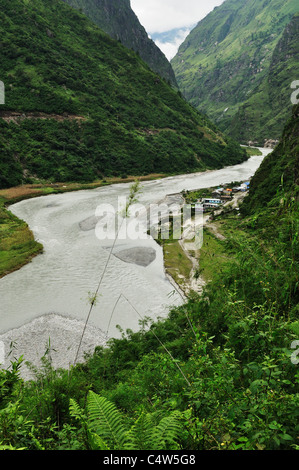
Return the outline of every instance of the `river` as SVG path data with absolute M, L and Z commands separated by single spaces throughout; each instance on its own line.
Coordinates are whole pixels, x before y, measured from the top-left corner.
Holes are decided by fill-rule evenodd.
M 28 223 L 36 239 L 44 245 L 44 252 L 19 270 L 0 279 L 0 340 L 4 341 L 7 358 L 10 341 L 15 341 L 14 356 L 24 355 L 25 360 L 36 362 L 45 351 L 47 341 L 51 341 L 52 359 L 57 367 L 65 367 L 72 362 L 89 308 L 88 295 L 96 290 L 113 242 L 108 240 L 100 240 L 96 237 L 93 223 L 96 209 L 100 204 L 107 203 L 117 207 L 119 197 L 129 194 L 130 184 L 117 184 L 96 189 L 46 196 L 22 201 L 9 208 L 14 214 Z M 114 252 L 118 253 L 133 248 L 147 248 L 153 256 L 148 266 L 126 262 L 116 256 L 110 258 L 96 303 L 92 311 L 82 346 L 82 352 L 90 350 L 97 344 L 104 344 L 107 338 L 120 336 L 118 325 L 123 329 L 138 330 L 140 318 L 149 317 L 155 320 L 160 317 L 165 317 L 171 307 L 179 305 L 182 300 L 166 276 L 164 270 L 162 250 L 151 237 L 144 240 L 117 240 Z M 225 184 L 235 181 L 244 181 L 253 175 L 270 149 L 261 149 L 264 156 L 254 156 L 244 163 L 219 170 L 171 177 L 142 183 L 142 190 L 139 196 L 139 202 L 147 206 L 161 200 L 168 194 Z

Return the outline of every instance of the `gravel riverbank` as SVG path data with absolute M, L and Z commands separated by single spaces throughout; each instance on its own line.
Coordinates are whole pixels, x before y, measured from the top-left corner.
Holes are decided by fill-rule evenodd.
M 3 368 L 9 368 L 10 362 L 23 356 L 24 361 L 21 367 L 21 376 L 26 380 L 33 378 L 34 374 L 26 362 L 32 363 L 35 367 L 39 367 L 42 363 L 41 359 L 48 349 L 47 355 L 55 369 L 61 368 L 68 369 L 74 362 L 77 350 L 84 326 L 84 322 L 62 316 L 55 314 L 48 314 L 37 318 L 30 322 L 18 328 L 10 330 L 0 336 L 0 341 L 4 342 L 5 358 L 5 362 L 0 366 Z M 78 360 L 80 361 L 84 360 L 84 353 L 92 352 L 96 346 L 105 345 L 108 338 L 101 330 L 89 324 L 86 329 L 83 339 Z

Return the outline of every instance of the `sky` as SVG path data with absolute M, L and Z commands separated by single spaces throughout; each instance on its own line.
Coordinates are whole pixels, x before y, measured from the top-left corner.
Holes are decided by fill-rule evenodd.
M 131 6 L 135 13 L 138 17 L 140 22 L 145 28 L 149 34 L 164 53 L 169 60 L 176 54 L 179 46 L 196 24 L 217 6 L 221 5 L 224 0 L 131 0 Z M 173 31 L 173 35 L 168 35 L 165 39 L 163 33 Z

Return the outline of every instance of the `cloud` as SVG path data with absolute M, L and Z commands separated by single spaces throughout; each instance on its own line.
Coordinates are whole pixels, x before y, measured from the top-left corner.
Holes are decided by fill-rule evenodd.
M 179 47 L 190 32 L 190 28 L 183 28 L 185 29 L 174 30 L 174 35 L 167 40 L 166 39 L 165 40 L 161 34 L 160 37 L 155 38 L 155 36 L 154 35 L 153 39 L 162 52 L 164 53 L 168 60 L 170 60 L 175 56 L 177 52 Z
M 138 17 L 141 23 L 145 28 L 149 34 L 158 33 L 172 30 L 176 28 L 181 28 L 190 26 L 195 24 L 203 18 L 216 6 L 222 4 L 224 0 L 131 0 L 131 4 L 132 8 Z

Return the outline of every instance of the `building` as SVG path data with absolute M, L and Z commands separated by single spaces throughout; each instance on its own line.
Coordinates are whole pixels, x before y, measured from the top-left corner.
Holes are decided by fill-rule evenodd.
M 218 205 L 222 203 L 221 199 L 207 198 L 203 198 L 201 202 L 203 204 L 213 204 L 217 206 Z

